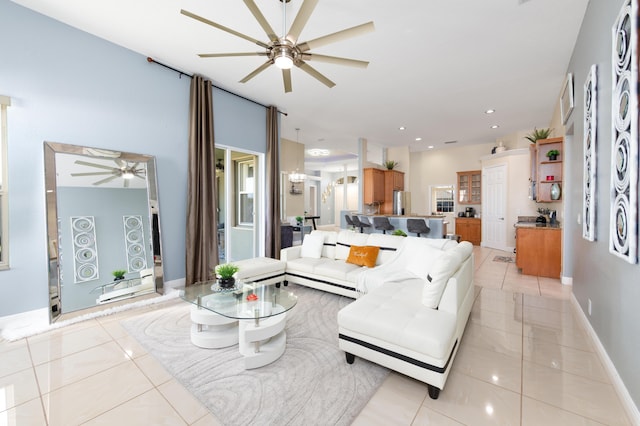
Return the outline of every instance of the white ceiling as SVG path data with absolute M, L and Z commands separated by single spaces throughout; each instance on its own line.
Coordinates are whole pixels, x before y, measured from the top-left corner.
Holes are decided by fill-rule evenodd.
M 264 57 L 198 58 L 197 53 L 252 52 L 263 50 L 254 44 L 179 14 L 184 9 L 262 41 L 269 40 L 242 0 L 100 0 L 13 0 L 19 4 L 179 69 L 208 77 L 218 86 L 267 105 L 275 105 L 288 114 L 282 121 L 282 137 L 305 144 L 307 148 L 328 148 L 340 153 L 356 152 L 358 138 L 366 138 L 369 143 L 385 147 L 410 146 L 411 151 L 425 151 L 430 144 L 440 149 L 444 142 L 456 140 L 459 145 L 492 142 L 504 135 L 549 124 L 559 94 L 588 0 L 320 0 L 300 36 L 301 42 L 374 20 L 375 32 L 325 46 L 311 52 L 370 61 L 367 70 L 315 62 L 309 63 L 337 84 L 331 90 L 296 67 L 292 71 L 293 92 L 285 95 L 280 70 L 272 66 L 245 84 L 237 82 L 265 61 Z M 277 34 L 282 32 L 282 3 L 278 0 L 254 0 Z M 287 6 L 288 26 L 302 4 L 302 0 L 292 0 Z M 489 107 L 497 111 L 490 115 L 484 113 Z

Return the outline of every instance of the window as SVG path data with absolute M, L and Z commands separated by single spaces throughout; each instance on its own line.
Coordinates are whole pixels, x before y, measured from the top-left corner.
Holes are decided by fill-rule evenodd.
M 434 213 L 449 213 L 454 211 L 454 190 L 453 186 L 433 186 L 432 189 L 432 206 L 435 208 Z
M 0 95 L 0 269 L 8 269 L 9 265 L 8 222 L 8 176 L 7 139 L 8 135 L 7 126 L 7 107 L 10 106 L 10 98 L 5 96 Z
M 252 226 L 254 221 L 254 189 L 255 185 L 254 176 L 254 159 L 250 160 L 237 161 L 237 192 L 238 196 L 237 215 L 237 225 Z

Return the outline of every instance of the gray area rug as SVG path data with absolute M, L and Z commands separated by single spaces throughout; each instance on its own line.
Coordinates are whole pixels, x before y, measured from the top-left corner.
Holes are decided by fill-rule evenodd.
M 350 425 L 388 374 L 387 369 L 359 358 L 352 365 L 346 364 L 344 352 L 338 349 L 337 312 L 353 300 L 348 298 L 292 284 L 288 287 L 298 295 L 298 304 L 287 314 L 287 345 L 284 355 L 274 363 L 258 369 L 246 370 L 237 346 L 221 349 L 202 349 L 191 344 L 189 336 L 191 324 L 189 316 L 190 304 L 185 303 L 122 321 L 123 327 L 182 384 L 188 389 L 225 425 Z
M 494 261 L 499 262 L 510 263 L 514 263 L 515 261 L 513 257 L 507 256 L 495 256 L 493 260 Z

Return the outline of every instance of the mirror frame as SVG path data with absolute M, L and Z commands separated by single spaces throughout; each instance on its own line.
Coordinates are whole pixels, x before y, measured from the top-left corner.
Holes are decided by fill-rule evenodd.
M 71 154 L 100 159 L 113 159 L 108 154 L 114 151 L 90 147 L 44 141 L 44 157 L 47 228 L 48 289 L 50 305 L 49 309 L 50 323 L 55 322 L 62 314 L 62 297 L 59 276 L 59 261 L 52 265 L 52 260 L 58 260 L 58 231 L 57 184 L 57 171 L 55 159 L 55 153 Z M 142 163 L 146 164 L 146 175 L 149 213 L 148 218 L 150 226 L 153 226 L 153 213 L 158 215 L 158 249 L 160 256 L 153 262 L 155 293 L 163 294 L 164 290 L 161 233 L 159 214 L 156 165 L 154 156 L 117 151 L 120 153 L 119 158 L 129 161 Z M 152 293 L 144 293 L 125 299 L 120 299 L 118 302 L 132 300 Z M 94 308 L 102 305 L 95 305 L 82 310 Z

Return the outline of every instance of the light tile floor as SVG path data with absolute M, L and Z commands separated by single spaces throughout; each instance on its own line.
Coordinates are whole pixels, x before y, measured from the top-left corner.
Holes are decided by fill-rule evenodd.
M 571 289 L 557 280 L 519 275 L 514 263 L 494 262 L 494 256 L 509 256 L 509 253 L 475 247 L 475 278 L 477 297 L 460 348 L 447 383 L 438 400 L 429 399 L 426 384 L 392 372 L 355 421 L 355 425 L 625 425 L 630 423 L 588 336 L 575 316 L 570 300 Z M 221 424 L 209 412 L 162 368 L 119 324 L 122 319 L 154 309 L 164 309 L 166 303 L 86 321 L 14 342 L 0 342 L 0 425 L 193 425 L 200 426 Z

